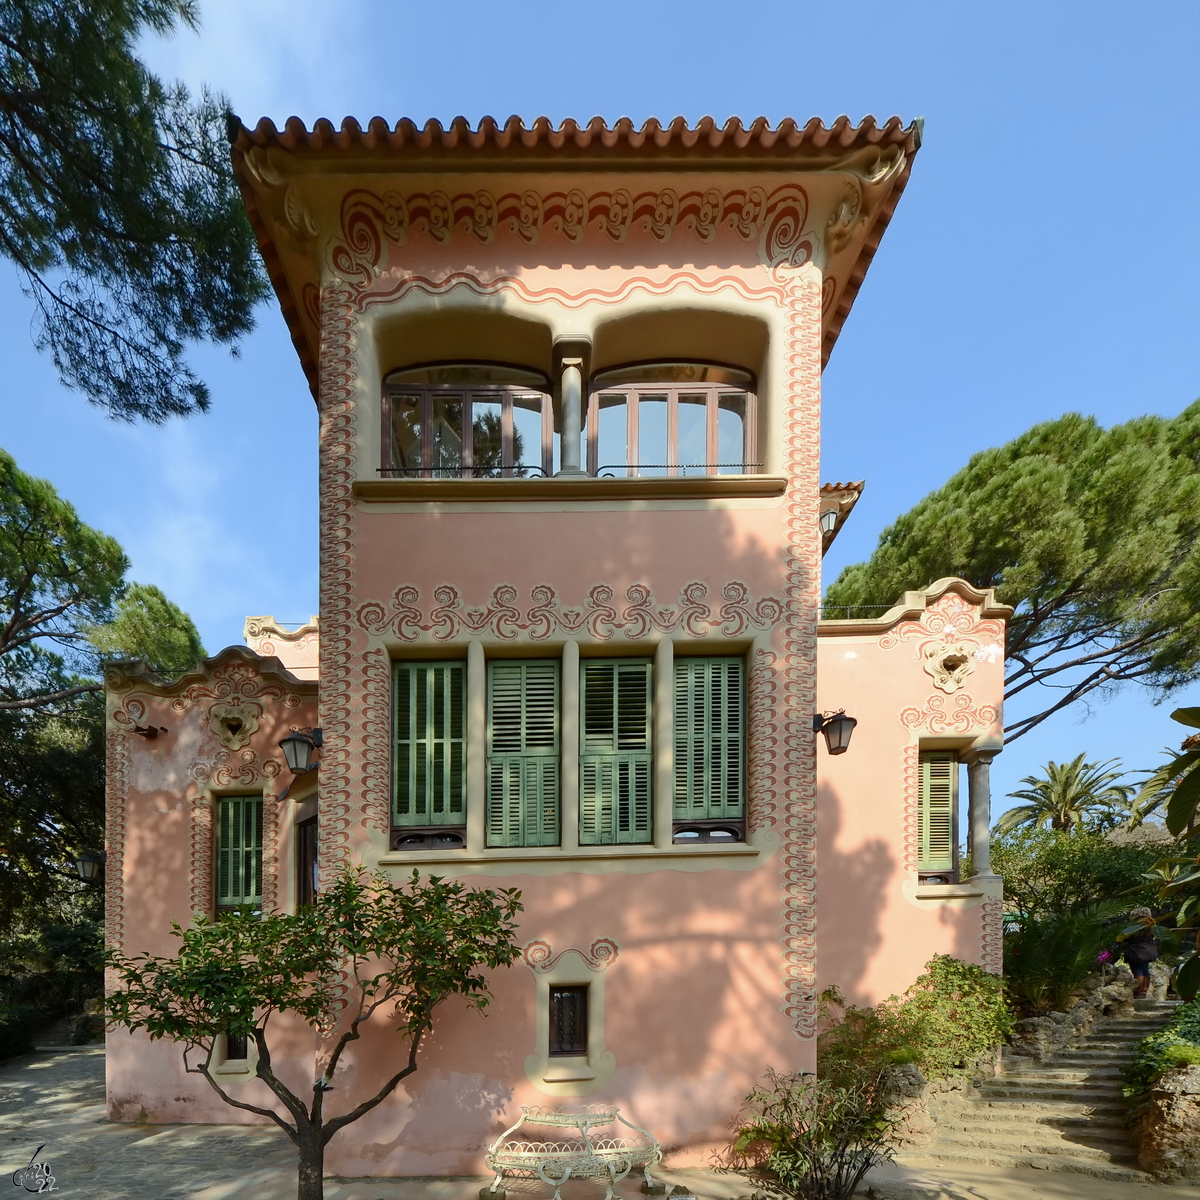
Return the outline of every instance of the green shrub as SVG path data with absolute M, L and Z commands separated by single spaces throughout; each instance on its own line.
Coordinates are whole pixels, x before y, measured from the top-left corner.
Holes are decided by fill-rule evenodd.
M 34 1005 L 0 1005 L 0 1061 L 28 1052 L 33 1049 L 33 1034 L 45 1021 L 45 1015 Z
M 1200 1064 L 1200 1000 L 1194 1000 L 1179 1007 L 1165 1025 L 1138 1044 L 1134 1060 L 1126 1069 L 1124 1093 L 1131 1102 L 1131 1118 L 1136 1117 L 1149 1094 L 1151 1087 L 1163 1072 L 1177 1066 Z
M 1200 1045 L 1177 1044 L 1166 1047 L 1162 1054 L 1162 1061 L 1170 1068 L 1186 1066 L 1200 1065 Z
M 822 994 L 825 1028 L 818 1036 L 818 1074 L 844 1087 L 864 1080 L 888 1066 L 912 1063 L 928 1078 L 942 1078 L 970 1072 L 980 1056 L 1002 1044 L 1012 1030 L 1013 1019 L 1005 1001 L 1001 977 L 947 955 L 937 955 L 927 963 L 925 971 L 901 997 L 894 996 L 871 1008 L 845 1005 L 834 988 Z
M 1118 901 L 1076 912 L 1070 911 L 1028 917 L 1007 929 L 1004 936 L 1005 979 L 1010 999 L 1027 1015 L 1037 1015 L 1052 1011 L 1063 1011 L 1089 975 L 1097 971 L 1097 956 L 1115 940 L 1122 926 L 1107 924 L 1108 920 L 1124 909 L 1124 902 Z
M 768 1194 L 803 1200 L 849 1200 L 868 1170 L 893 1156 L 893 1133 L 899 1117 L 887 1114 L 885 1090 L 881 1076 L 844 1086 L 806 1074 L 782 1075 L 768 1068 L 765 1086 L 755 1088 L 745 1100 L 749 1110 L 741 1119 L 724 1167 L 744 1176 Z

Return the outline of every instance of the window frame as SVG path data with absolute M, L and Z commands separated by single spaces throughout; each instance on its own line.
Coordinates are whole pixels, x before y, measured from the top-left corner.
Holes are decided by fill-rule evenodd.
M 217 912 L 232 911 L 251 905 L 261 910 L 263 890 L 265 827 L 265 807 L 263 793 L 240 793 L 216 796 L 215 860 L 213 877 L 214 905 Z M 252 871 L 257 883 L 257 891 L 248 893 L 243 889 L 235 896 L 232 890 L 225 891 L 222 887 L 222 875 L 226 868 L 225 855 L 252 855 Z M 246 825 L 243 806 L 239 819 L 240 831 L 238 838 L 239 845 L 235 847 L 231 836 L 228 846 L 225 841 L 227 831 L 232 832 L 231 821 L 226 821 L 226 813 L 236 804 L 244 805 L 248 802 L 252 803 L 258 819 L 254 824 L 254 845 L 247 849 L 245 842 Z M 230 885 L 232 886 L 233 860 L 229 860 Z M 243 860 L 240 872 L 244 879 L 247 864 Z
M 315 815 L 294 823 L 296 873 L 296 897 L 295 906 L 297 910 L 314 902 L 317 894 L 318 838 L 318 817 Z
M 758 474 L 763 464 L 750 458 L 758 453 L 758 403 L 754 375 L 742 369 L 703 363 L 666 362 L 631 365 L 598 372 L 590 382 L 585 418 L 587 474 L 597 478 L 606 467 L 619 475 L 622 464 L 599 463 L 599 417 L 602 398 L 623 395 L 626 414 L 626 477 L 662 477 L 644 474 L 647 470 L 664 471 L 667 478 L 689 475 Z M 666 464 L 642 464 L 637 461 L 639 440 L 640 402 L 641 397 L 665 397 L 667 404 Z M 706 420 L 706 449 L 704 465 L 679 463 L 679 397 L 705 394 Z M 722 471 L 718 451 L 718 424 L 721 398 L 727 396 L 744 397 L 742 462 L 735 464 L 741 471 Z
M 458 363 L 393 371 L 383 383 L 381 409 L 380 475 L 386 478 L 432 479 L 441 478 L 481 479 L 529 477 L 515 472 L 522 469 L 547 476 L 553 472 L 554 428 L 553 404 L 549 383 L 539 371 L 498 364 Z M 498 475 L 475 473 L 473 404 L 477 398 L 499 399 L 501 406 L 501 466 Z M 433 466 L 433 415 L 437 399 L 455 396 L 462 400 L 462 461 L 458 468 Z M 421 432 L 421 465 L 407 468 L 397 464 L 394 441 L 393 406 L 397 396 L 419 396 L 419 417 Z M 513 462 L 513 401 L 518 398 L 537 398 L 540 405 L 540 444 L 533 455 L 527 449 L 523 456 L 533 461 Z M 478 373 L 483 374 L 520 374 L 541 379 L 538 385 L 484 379 L 404 382 L 403 375 L 429 376 Z
M 958 752 L 952 749 L 921 748 L 918 753 L 917 824 L 917 872 L 919 882 L 957 883 L 959 879 L 959 778 L 961 767 Z M 930 853 L 930 843 L 933 837 L 932 824 L 933 820 L 932 773 L 928 768 L 934 763 L 949 764 L 948 780 L 949 794 L 945 819 L 948 854 L 933 860 Z
M 561 659 L 547 657 L 530 659 L 495 658 L 486 662 L 485 846 L 489 849 L 560 846 L 562 837 L 561 735 L 562 683 Z M 520 749 L 495 751 L 497 672 L 516 670 L 521 672 Z M 530 718 L 528 670 L 551 667 L 553 744 L 526 744 L 525 736 Z M 508 803 L 508 788 L 515 776 L 518 795 L 517 803 L 523 806 L 517 817 L 520 832 L 515 841 L 508 838 L 508 811 L 502 808 L 497 818 L 495 805 Z M 545 820 L 546 786 L 549 781 L 553 790 L 554 832 L 532 828 L 527 803 L 536 803 L 539 811 L 532 824 L 541 825 Z M 538 792 L 537 798 L 526 795 L 527 787 Z M 498 798 L 493 789 L 498 785 L 505 794 Z
M 547 1049 L 547 1058 L 589 1058 L 590 984 L 565 984 L 549 983 L 548 1010 L 549 1023 Z M 569 995 L 577 999 L 577 1007 L 574 1016 L 578 1034 L 577 1040 L 568 1045 L 561 1038 L 562 999 Z
M 680 655 L 675 657 L 672 697 L 673 732 L 672 835 L 673 844 L 728 843 L 745 841 L 748 797 L 747 767 L 748 737 L 747 665 L 744 655 Z M 713 667 L 723 667 L 722 678 L 727 688 L 727 671 L 736 667 L 737 695 L 736 729 L 730 732 L 729 705 L 724 706 L 723 730 L 712 730 Z M 707 667 L 703 703 L 706 727 L 703 738 L 695 736 L 694 723 L 681 718 L 681 677 L 688 676 L 688 699 L 695 696 L 696 667 Z M 693 794 L 695 757 L 690 764 L 684 760 L 688 750 L 701 742 L 705 793 L 702 805 L 696 803 Z M 727 797 L 730 778 L 728 745 L 737 742 L 736 803 L 723 802 L 713 805 L 714 792 Z M 713 788 L 714 764 L 720 759 L 724 787 Z M 715 807 L 726 811 L 714 812 Z
M 579 842 L 580 846 L 605 845 L 648 845 L 654 842 L 655 774 L 655 734 L 654 723 L 655 701 L 655 667 L 653 658 L 632 656 L 621 658 L 581 658 L 579 666 Z M 587 671 L 610 667 L 614 669 L 613 684 L 614 694 L 611 749 L 600 750 L 589 746 Z M 619 672 L 634 665 L 645 673 L 645 749 L 620 747 L 621 733 Z M 602 829 L 601 812 L 594 814 L 595 830 L 588 831 L 586 784 L 589 768 L 600 768 L 606 764 L 611 771 L 612 812 L 610 826 Z M 636 793 L 631 790 L 629 829 L 620 829 L 620 790 L 622 765 L 626 768 L 626 780 L 634 789 L 640 784 L 638 768 L 644 776 L 646 821 L 644 830 L 637 828 Z
M 391 747 L 390 846 L 392 850 L 427 850 L 460 848 L 465 846 L 467 820 L 468 688 L 468 664 L 466 659 L 398 659 L 392 661 L 391 694 Z M 461 737 L 455 738 L 450 731 L 440 740 L 453 751 L 453 744 L 458 741 L 460 750 L 459 782 L 461 805 L 454 809 L 454 797 L 447 792 L 443 813 L 447 819 L 434 819 L 432 806 L 434 798 L 431 764 L 434 760 L 434 739 L 428 736 L 401 738 L 399 692 L 401 676 L 410 671 L 427 670 L 449 671 L 454 668 L 461 670 Z M 410 816 L 424 819 L 403 820 L 399 808 L 400 796 L 401 740 L 413 744 L 424 743 L 426 760 L 425 811 L 415 810 Z M 416 800 L 416 759 L 414 755 L 408 763 L 413 776 L 409 781 L 413 791 L 409 801 Z M 410 730 L 416 729 L 417 711 L 415 705 L 410 711 Z M 449 778 L 453 778 L 453 761 L 444 759 Z M 430 709 L 426 721 L 427 735 L 434 717 Z

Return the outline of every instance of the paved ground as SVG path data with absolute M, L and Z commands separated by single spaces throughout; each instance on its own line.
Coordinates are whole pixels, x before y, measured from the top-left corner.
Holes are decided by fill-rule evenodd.
M 26 1194 L 11 1189 L 11 1173 L 27 1164 L 38 1144 L 47 1143 L 41 1158 L 51 1163 L 59 1195 L 96 1200 L 284 1200 L 295 1195 L 295 1153 L 283 1133 L 260 1127 L 115 1125 L 105 1120 L 102 1048 L 63 1048 L 41 1052 L 0 1064 L 0 1197 Z M 877 1200 L 1200 1200 L 1200 1187 L 1117 1184 L 1068 1174 L 984 1168 L 934 1175 L 893 1167 L 883 1171 L 864 1194 Z M 416 1180 L 327 1180 L 326 1200 L 475 1200 L 483 1180 L 463 1179 Z M 742 1181 L 705 1172 L 667 1172 L 668 1182 L 686 1184 L 703 1200 L 732 1200 L 751 1191 Z M 572 1182 L 564 1191 L 564 1200 L 601 1200 L 603 1191 L 597 1184 Z M 622 1184 L 623 1200 L 639 1197 L 635 1182 Z M 546 1190 L 535 1184 L 529 1194 L 546 1200 Z

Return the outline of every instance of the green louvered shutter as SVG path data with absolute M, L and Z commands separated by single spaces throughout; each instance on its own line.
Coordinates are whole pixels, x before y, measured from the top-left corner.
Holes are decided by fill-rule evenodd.
M 398 663 L 395 669 L 394 710 L 395 747 L 394 760 L 394 802 L 393 823 L 397 826 L 461 825 L 465 823 L 465 776 L 466 664 L 462 662 Z
M 745 771 L 744 660 L 731 658 L 682 658 L 675 661 L 674 756 L 674 818 L 678 820 L 720 818 L 741 818 L 744 814 Z
M 261 904 L 262 894 L 263 848 L 263 797 L 259 795 L 221 797 L 218 801 L 217 873 L 217 906 L 224 907 Z
M 529 662 L 494 661 L 488 665 L 489 697 L 487 791 L 487 845 L 492 846 L 556 846 L 560 840 L 559 757 L 559 667 L 556 661 L 540 660 Z
M 581 667 L 581 744 L 579 838 L 581 844 L 645 843 L 652 841 L 652 672 L 649 660 L 585 661 Z
M 922 872 L 947 872 L 954 870 L 954 817 L 957 800 L 957 784 L 958 768 L 956 756 L 952 751 L 933 751 L 920 754 L 919 767 L 919 837 L 918 870 Z

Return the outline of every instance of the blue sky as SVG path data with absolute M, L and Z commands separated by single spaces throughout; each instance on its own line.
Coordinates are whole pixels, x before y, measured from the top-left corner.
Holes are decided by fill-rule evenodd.
M 1200 250 L 1196 59 L 1200 44 L 1200 6 L 1179 0 L 1150 3 L 855 3 L 604 3 L 456 4 L 201 0 L 201 32 L 146 42 L 143 53 L 158 74 L 225 92 L 242 119 L 301 117 L 482 117 L 698 117 L 925 116 L 926 138 L 911 180 L 825 374 L 824 478 L 866 478 L 867 493 L 826 561 L 827 578 L 869 554 L 882 528 L 981 450 L 1068 410 L 1090 413 L 1108 425 L 1146 412 L 1173 415 L 1200 395 Z M 50 479 L 90 523 L 117 537 L 131 554 L 134 578 L 157 584 L 194 615 L 210 651 L 239 639 L 244 614 L 301 620 L 316 609 L 315 412 L 277 309 L 266 306 L 239 359 L 201 348 L 193 357 L 214 391 L 211 414 L 159 428 L 116 425 L 57 384 L 52 365 L 31 348 L 30 309 L 11 270 L 0 265 L 0 317 L 8 383 L 0 405 L 0 442 L 25 469 Z M 995 764 L 997 799 L 1049 758 L 1122 756 L 1130 767 L 1150 763 L 1177 728 L 1136 689 L 1084 713 L 1062 715 L 1015 744 Z M 1180 699 L 1200 705 L 1200 687 Z

